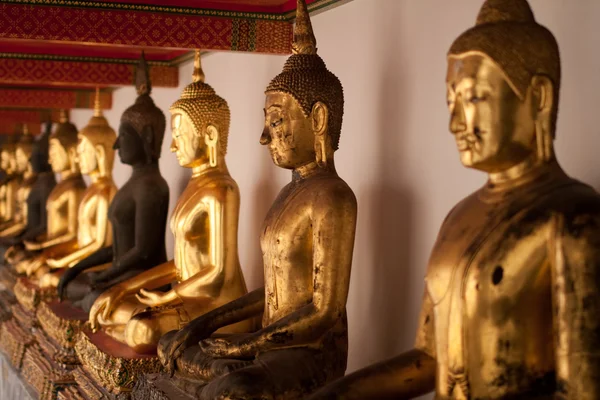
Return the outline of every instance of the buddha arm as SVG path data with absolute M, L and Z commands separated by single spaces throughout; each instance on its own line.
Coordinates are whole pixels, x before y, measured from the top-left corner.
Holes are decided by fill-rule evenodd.
M 259 351 L 267 351 L 273 348 L 302 345 L 316 341 L 332 328 L 345 312 L 351 269 L 356 223 L 357 208 L 354 194 L 346 192 L 338 193 L 334 190 L 318 197 L 320 202 L 313 210 L 312 215 L 313 291 L 312 302 L 292 312 L 287 316 L 248 336 L 234 352 L 243 356 L 253 356 Z
M 600 296 L 598 289 L 600 282 L 600 216 L 599 215 L 557 216 L 554 220 L 553 239 L 550 243 L 550 262 L 552 267 L 555 344 L 556 369 L 558 394 L 562 398 L 588 400 L 600 398 L 600 318 Z
M 426 291 L 424 297 L 419 320 L 415 348 L 396 357 L 373 365 L 355 372 L 328 385 L 315 393 L 309 400 L 364 400 L 405 399 L 417 397 L 429 393 L 435 389 L 436 364 L 435 355 L 435 343 L 433 313 L 433 305 Z
M 109 201 L 109 187 L 102 194 L 98 196 L 98 201 L 95 212 L 95 223 L 96 227 L 95 232 L 95 236 L 91 242 L 83 246 L 79 246 L 76 250 L 61 258 L 56 258 L 48 259 L 47 262 L 48 266 L 52 269 L 58 269 L 71 266 L 75 263 L 101 249 L 104 244 L 106 239 L 109 221 L 107 220 Z
M 17 222 L 6 227 L 1 231 L 0 232 L 0 238 L 4 238 L 17 235 L 23 232 L 27 225 L 23 222 Z
M 154 289 L 169 284 L 176 279 L 176 273 L 174 261 L 172 260 L 167 262 L 139 274 L 119 284 L 124 287 L 127 293 L 135 293 L 142 289 Z
M 146 266 L 149 258 L 156 248 L 164 246 L 164 237 L 151 233 L 156 229 L 153 225 L 155 222 L 155 217 L 162 206 L 163 199 L 156 199 L 152 198 L 152 193 L 147 196 L 139 196 L 136 202 L 135 219 L 135 242 L 134 246 L 116 260 L 111 267 L 100 273 L 96 279 L 97 283 L 109 281 L 120 276 L 127 271 L 134 269 L 141 269 Z
M 173 290 L 179 298 L 192 298 L 205 297 L 208 299 L 214 296 L 214 292 L 218 293 L 224 279 L 218 279 L 224 277 L 225 269 L 227 239 L 231 237 L 231 232 L 227 229 L 235 229 L 235 227 L 229 227 L 225 222 L 225 211 L 226 205 L 213 197 L 198 205 L 199 209 L 195 210 L 196 219 L 200 217 L 203 213 L 207 213 L 209 224 L 208 230 L 209 234 L 208 259 L 211 264 L 203 266 L 200 271 L 184 281 L 180 282 L 174 286 Z M 206 240 L 204 235 L 198 235 L 198 232 L 190 232 L 190 237 L 197 236 L 202 240 Z M 226 190 L 221 196 L 227 196 Z M 234 201 L 232 198 L 225 201 Z M 199 225 L 193 222 L 192 226 Z
M 45 199 L 47 199 L 51 189 L 55 186 L 50 186 L 36 196 L 34 206 L 35 212 L 28 212 L 27 230 L 20 239 L 25 240 L 33 240 L 43 234 L 47 228 L 47 212 Z
M 49 238 L 48 236 L 40 242 L 30 241 L 25 241 L 26 248 L 29 250 L 41 250 L 70 241 L 76 238 L 77 233 L 78 221 L 77 221 L 80 196 L 75 190 L 70 190 L 66 195 L 67 209 L 68 207 L 67 218 L 67 225 L 61 234 Z

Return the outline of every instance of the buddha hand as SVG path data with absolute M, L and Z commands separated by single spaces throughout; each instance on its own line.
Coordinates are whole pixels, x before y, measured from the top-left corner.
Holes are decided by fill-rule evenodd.
M 94 303 L 90 311 L 89 317 L 89 321 L 92 331 L 96 332 L 99 328 L 100 323 L 99 319 L 108 320 L 115 307 L 119 305 L 127 293 L 127 289 L 121 285 L 115 285 L 100 295 Z
M 239 334 L 224 338 L 208 338 L 200 342 L 199 345 L 203 352 L 205 354 L 214 358 L 238 358 L 252 356 L 248 343 L 249 344 L 251 338 L 251 334 Z
M 171 377 L 175 371 L 175 362 L 183 353 L 188 348 L 196 344 L 201 340 L 209 337 L 216 329 L 212 329 L 210 322 L 202 317 L 199 317 L 191 322 L 181 330 L 177 331 L 174 335 L 168 334 L 162 337 L 159 342 L 157 351 L 159 359 Z

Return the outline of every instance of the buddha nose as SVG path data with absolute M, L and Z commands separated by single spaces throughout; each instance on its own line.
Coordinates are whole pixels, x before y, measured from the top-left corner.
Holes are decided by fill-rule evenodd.
M 265 128 L 260 138 L 260 144 L 263 145 L 267 145 L 271 143 L 271 136 L 267 128 Z
M 177 146 L 175 140 L 173 139 L 170 146 L 170 151 L 172 152 L 176 152 L 177 150 Z
M 466 131 L 466 119 L 464 113 L 464 108 L 463 108 L 460 96 L 459 95 L 454 103 L 454 106 L 451 112 L 450 121 L 450 126 L 449 128 L 451 133 L 456 134 Z
M 119 143 L 119 138 L 118 136 L 113 145 L 113 150 L 118 150 L 120 148 Z

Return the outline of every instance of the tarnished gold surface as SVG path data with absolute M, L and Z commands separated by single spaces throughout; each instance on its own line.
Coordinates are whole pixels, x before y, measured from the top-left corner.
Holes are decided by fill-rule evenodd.
M 90 338 L 84 330 L 80 335 L 75 347 L 76 352 L 81 361 L 85 371 L 92 377 L 95 382 L 108 392 L 116 394 L 126 392 L 130 392 L 133 388 L 139 376 L 146 373 L 155 373 L 160 371 L 162 367 L 157 357 L 147 356 L 143 357 L 135 356 L 118 356 L 109 354 L 107 350 L 110 346 L 107 346 L 103 349 L 99 348 Z M 75 378 L 79 384 L 79 379 Z
M 555 399 L 590 400 L 600 398 L 600 321 L 597 317 L 600 310 L 600 196 L 590 187 L 567 176 L 556 161 L 553 148 L 560 82 L 560 61 L 557 43 L 549 31 L 536 23 L 526 0 L 487 0 L 481 10 L 476 27 L 467 31 L 454 42 L 448 56 L 447 88 L 451 131 L 456 141 L 461 161 L 465 166 L 487 172 L 489 179 L 485 186 L 458 203 L 444 221 L 430 258 L 415 350 L 355 373 L 318 392 L 311 399 L 353 399 L 410 398 L 435 390 L 437 399 Z
M 237 238 L 240 198 L 238 186 L 229 174 L 225 161 L 226 144 L 229 131 L 229 109 L 226 102 L 216 94 L 212 88 L 201 80 L 199 51 L 195 63 L 194 82 L 186 87 L 181 97 L 171 108 L 173 141 L 170 149 L 176 154 L 181 166 L 192 169 L 192 176 L 188 185 L 180 197 L 171 218 L 171 229 L 175 237 L 175 255 L 174 260 L 142 273 L 108 290 L 97 299 L 90 312 L 90 322 L 93 329 L 101 328 L 111 336 L 141 353 L 154 352 L 161 336 L 169 331 L 179 329 L 192 319 L 243 295 L 247 292 L 238 257 Z M 230 332 L 250 331 L 252 323 L 246 322 L 224 329 Z M 153 291 L 175 280 L 179 282 L 168 292 Z
M 285 64 L 283 72 L 274 79 L 266 90 L 265 124 L 260 143 L 267 146 L 275 165 L 292 171 L 292 181 L 282 189 L 266 217 L 261 237 L 264 268 L 265 287 L 249 294 L 196 319 L 178 333 L 164 336 L 159 347 L 159 357 L 169 369 L 176 367 L 179 373 L 208 383 L 195 388 L 194 397 L 210 399 L 226 398 L 245 399 L 272 398 L 301 399 L 327 382 L 344 374 L 347 358 L 347 334 L 346 305 L 352 260 L 357 212 L 356 199 L 351 189 L 337 174 L 334 164 L 334 151 L 338 148 L 343 110 L 343 91 L 340 81 L 326 67 L 323 61 L 316 53 L 316 45 L 305 2 L 298 0 L 294 53 Z M 262 315 L 262 328 L 253 333 L 232 335 L 222 338 L 207 338 L 217 329 L 247 318 Z M 195 352 L 186 348 L 199 341 L 200 345 Z

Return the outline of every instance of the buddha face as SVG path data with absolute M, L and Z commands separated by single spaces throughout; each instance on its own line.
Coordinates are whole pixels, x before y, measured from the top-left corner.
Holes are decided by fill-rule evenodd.
M 119 134 L 113 147 L 114 150 L 118 150 L 119 156 L 121 160 L 124 164 L 133 165 L 141 163 L 146 159 L 146 156 L 143 144 L 142 139 L 132 126 L 126 123 L 122 123 L 119 128 Z
M 3 150 L 1 151 L 0 152 L 0 168 L 6 172 L 8 173 L 12 173 L 13 171 L 13 153 L 8 150 Z
M 276 93 L 267 93 L 265 109 L 265 127 L 260 142 L 268 146 L 272 159 L 277 166 L 288 169 L 294 169 L 315 161 L 314 136 L 311 118 L 304 115 L 301 106 L 290 94 Z
M 174 112 L 171 119 L 172 135 L 171 152 L 175 153 L 180 166 L 190 168 L 208 161 L 202 158 L 204 146 L 204 141 L 197 132 L 191 120 L 187 114 L 183 113 Z
M 78 136 L 77 157 L 80 168 L 81 173 L 86 174 L 90 174 L 98 169 L 98 163 L 96 151 L 91 141 L 86 137 L 80 134 Z
M 529 89 L 525 99 L 519 98 L 508 82 L 502 70 L 489 58 L 481 54 L 470 54 L 459 56 L 453 56 L 449 58 L 447 78 L 448 103 L 450 114 L 450 130 L 455 138 L 463 165 L 490 173 L 502 172 L 520 163 L 535 152 L 535 133 L 534 106 Z
M 26 153 L 24 149 L 22 147 L 18 146 L 15 153 L 16 168 L 17 172 L 25 172 L 29 164 L 30 155 Z
M 49 142 L 49 162 L 54 172 L 57 173 L 64 171 L 68 169 L 70 165 L 69 158 L 67 151 L 62 145 L 58 139 L 52 138 Z

